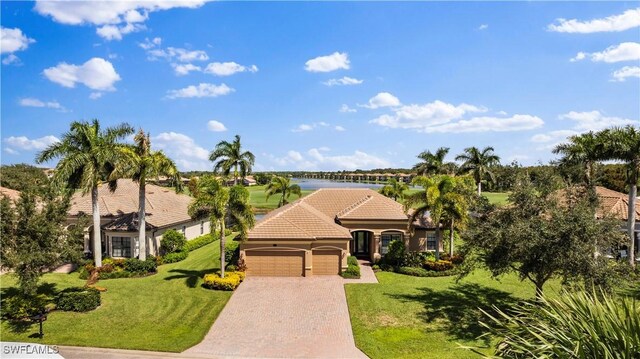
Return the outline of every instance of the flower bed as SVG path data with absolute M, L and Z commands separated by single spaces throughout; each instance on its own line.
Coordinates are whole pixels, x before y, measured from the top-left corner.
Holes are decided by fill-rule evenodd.
M 244 279 L 246 274 L 243 272 L 231 272 L 227 271 L 223 279 L 219 273 L 213 274 L 208 274 L 204 276 L 204 280 L 203 287 L 210 289 L 218 290 L 231 291 L 235 290 Z

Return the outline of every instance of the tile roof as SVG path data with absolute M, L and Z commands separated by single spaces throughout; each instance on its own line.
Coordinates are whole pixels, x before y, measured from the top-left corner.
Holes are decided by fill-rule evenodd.
M 0 187 L 0 195 L 2 195 L 8 198 L 12 201 L 14 202 L 18 200 L 20 196 L 20 191 L 15 190 L 4 187 Z
M 249 239 L 325 239 L 334 238 L 347 239 L 351 238 L 349 230 L 339 225 L 336 220 L 350 219 L 355 220 L 407 220 L 407 216 L 404 211 L 402 205 L 370 189 L 355 189 L 326 188 L 317 190 L 311 194 L 267 214 L 249 233 Z
M 600 201 L 598 210 L 596 212 L 596 217 L 601 218 L 607 215 L 612 216 L 617 219 L 624 220 L 628 220 L 628 194 L 619 192 L 600 186 L 596 186 L 595 189 L 598 197 Z M 637 201 L 636 206 L 635 215 L 637 220 L 640 220 L 640 201 Z M 566 201 L 566 190 L 561 190 L 557 192 L 561 201 Z
M 163 227 L 192 220 L 188 214 L 188 207 L 192 199 L 190 196 L 176 193 L 173 189 L 146 183 L 146 200 L 145 209 L 147 214 L 146 221 L 149 225 L 156 227 Z M 105 182 L 98 188 L 100 216 L 105 217 L 117 217 L 121 215 L 138 211 L 138 192 L 139 188 L 137 183 L 128 179 L 120 179 L 116 190 L 112 193 Z M 91 197 L 90 193 L 84 195 L 80 192 L 76 192 L 71 199 L 71 206 L 68 213 L 73 217 L 82 213 L 92 214 Z

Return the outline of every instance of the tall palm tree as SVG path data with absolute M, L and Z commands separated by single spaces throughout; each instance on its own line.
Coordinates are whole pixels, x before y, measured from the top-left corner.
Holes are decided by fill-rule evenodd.
M 495 176 L 491 170 L 492 166 L 499 164 L 500 159 L 501 158 L 494 153 L 494 147 L 488 146 L 481 151 L 475 147 L 470 147 L 465 149 L 463 154 L 456 156 L 456 161 L 463 161 L 463 163 L 460 167 L 459 171 L 462 173 L 472 173 L 477 186 L 477 191 L 478 195 L 481 195 L 482 189 L 482 181 L 487 177 L 491 182 L 495 181 Z
M 605 157 L 608 159 L 617 160 L 625 162 L 627 171 L 627 185 L 629 186 L 628 205 L 628 214 L 627 229 L 630 241 L 629 254 L 629 260 L 631 265 L 635 267 L 635 240 L 634 236 L 635 224 L 635 214 L 637 198 L 638 194 L 637 189 L 640 179 L 640 129 L 632 126 L 621 127 L 623 128 L 618 127 L 602 131 L 600 135 L 605 147 Z
M 250 173 L 255 161 L 255 156 L 249 151 L 242 151 L 240 140 L 240 136 L 236 135 L 233 142 L 223 141 L 219 142 L 211 153 L 209 159 L 210 161 L 215 162 L 214 172 L 222 171 L 224 176 L 228 176 L 233 168 L 234 185 L 238 184 L 238 175 L 240 174 L 243 179 L 246 175 Z
M 452 258 L 454 254 L 454 236 L 456 227 L 463 229 L 469 218 L 469 205 L 466 195 L 468 187 L 465 183 L 464 178 L 448 176 L 443 176 L 440 181 L 439 188 L 439 196 L 436 200 L 441 205 L 443 219 L 448 223 L 449 229 L 449 253 Z
M 98 199 L 98 187 L 103 181 L 108 180 L 120 156 L 122 144 L 117 142 L 135 131 L 132 127 L 125 123 L 102 130 L 98 120 L 94 119 L 91 123 L 75 121 L 71 123 L 69 132 L 63 135 L 61 141 L 53 144 L 36 155 L 36 163 L 46 162 L 56 158 L 60 158 L 53 176 L 53 186 L 81 189 L 84 195 L 91 191 L 93 225 L 93 245 L 94 259 L 96 267 L 101 267 L 102 257 L 100 222 L 100 213 Z M 116 188 L 117 181 L 111 180 L 108 185 L 113 192 Z
M 448 153 L 450 149 L 447 147 L 441 147 L 436 150 L 435 154 L 430 151 L 424 151 L 417 156 L 421 161 L 414 166 L 413 170 L 418 172 L 418 174 L 426 176 L 429 175 L 435 175 L 448 173 L 450 169 L 450 165 L 444 162 L 445 158 Z
M 266 198 L 267 202 L 270 197 L 275 194 L 281 194 L 281 199 L 279 200 L 278 207 L 284 206 L 288 202 L 289 197 L 293 194 L 301 198 L 301 189 L 299 185 L 295 184 L 291 184 L 290 178 L 282 176 L 274 176 L 271 181 L 266 187 Z
M 413 231 L 413 225 L 415 221 L 422 218 L 429 217 L 431 221 L 435 226 L 436 230 L 436 259 L 440 259 L 440 230 L 442 213 L 442 209 L 437 199 L 440 195 L 439 184 L 439 179 L 434 177 L 417 176 L 412 181 L 413 185 L 421 186 L 423 189 L 417 192 L 411 194 L 405 197 L 404 206 L 405 211 L 409 214 L 408 227 L 410 231 Z
M 245 240 L 247 238 L 248 232 L 255 224 L 255 217 L 251 206 L 249 202 L 250 193 L 246 188 L 240 185 L 232 186 L 229 194 L 228 209 L 228 216 L 230 221 L 233 225 L 234 230 L 239 232 L 239 236 L 241 240 Z
M 220 253 L 221 277 L 224 278 L 225 262 L 225 221 L 227 214 L 227 209 L 229 201 L 229 189 L 223 186 L 219 180 L 212 176 L 207 175 L 200 178 L 198 182 L 198 194 L 191 203 L 189 207 L 189 215 L 193 218 L 200 218 L 206 215 L 210 217 L 210 223 L 211 233 L 215 234 L 216 229 L 219 228 L 220 242 Z
M 569 137 L 568 142 L 557 145 L 553 150 L 553 153 L 562 155 L 560 162 L 561 165 L 583 165 L 584 177 L 585 184 L 589 187 L 594 187 L 594 173 L 596 164 L 603 158 L 603 142 L 592 132 L 582 134 Z
M 157 178 L 160 176 L 166 176 L 171 178 L 174 185 L 179 192 L 181 189 L 181 184 L 179 172 L 174 162 L 170 159 L 161 151 L 152 151 L 150 137 L 141 128 L 134 138 L 135 145 L 122 146 L 121 150 L 123 160 L 117 162 L 110 179 L 125 178 L 130 178 L 139 184 L 139 199 L 138 218 L 139 234 L 138 238 L 139 248 L 139 260 L 146 260 L 147 245 L 146 234 L 146 214 L 145 210 L 146 198 L 146 182 L 147 178 Z
M 404 198 L 404 192 L 408 190 L 408 186 L 403 182 L 398 181 L 396 178 L 390 178 L 387 182 L 378 192 L 387 197 L 392 198 L 396 201 Z

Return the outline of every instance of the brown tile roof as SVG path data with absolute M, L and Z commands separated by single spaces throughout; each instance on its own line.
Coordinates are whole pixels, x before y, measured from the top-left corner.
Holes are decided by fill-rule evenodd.
M 178 194 L 171 188 L 162 187 L 146 183 L 146 202 L 145 207 L 147 215 L 146 222 L 155 227 L 163 227 L 191 220 L 188 214 L 188 207 L 192 199 L 189 195 Z M 116 217 L 121 215 L 138 211 L 138 184 L 128 179 L 119 179 L 116 191 L 111 193 L 106 183 L 101 185 L 98 190 L 100 213 L 101 217 Z M 69 215 L 75 216 L 81 213 L 92 214 L 90 193 L 83 196 L 81 192 L 77 192 L 72 196 Z
M 349 230 L 339 225 L 336 220 L 350 219 L 355 220 L 396 220 L 407 221 L 407 216 L 403 209 L 402 205 L 370 189 L 334 189 L 325 188 L 316 191 L 309 195 L 269 213 L 249 232 L 249 239 L 323 239 L 336 238 L 347 239 L 351 238 Z
M 19 199 L 20 195 L 20 191 L 15 190 L 4 187 L 0 187 L 0 195 L 4 196 L 8 198 L 12 201 L 15 202 Z
M 596 217 L 601 218 L 608 215 L 621 220 L 628 220 L 628 194 L 626 194 L 605 188 L 606 187 L 596 186 L 595 189 L 600 202 L 598 210 L 596 212 Z M 635 216 L 637 220 L 640 220 L 640 200 L 636 204 Z M 566 201 L 566 190 L 561 190 L 557 192 L 561 201 Z

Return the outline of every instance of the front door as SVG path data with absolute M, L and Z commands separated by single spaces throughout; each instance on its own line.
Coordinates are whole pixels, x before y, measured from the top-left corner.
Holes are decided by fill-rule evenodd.
M 352 239 L 350 243 L 350 250 L 352 255 L 359 257 L 368 257 L 370 252 L 369 249 L 370 248 L 371 232 L 363 231 L 352 232 Z

